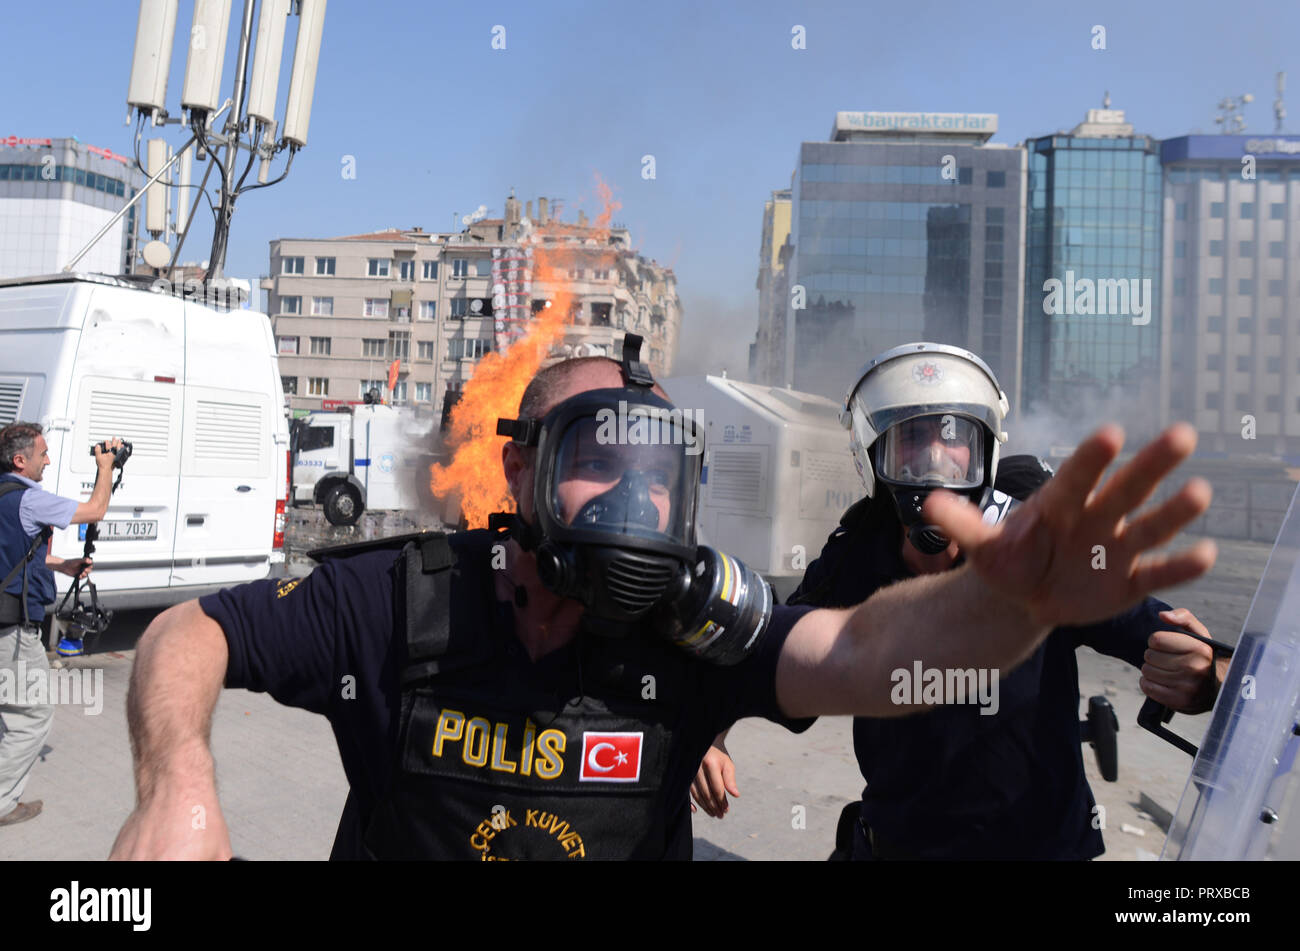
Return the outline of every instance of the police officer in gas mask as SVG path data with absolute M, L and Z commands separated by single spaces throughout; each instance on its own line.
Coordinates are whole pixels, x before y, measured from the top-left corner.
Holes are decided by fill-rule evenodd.
M 1095 531 L 1115 532 L 1125 498 L 1088 499 L 1088 490 L 1118 450 L 1118 433 L 1102 431 L 1087 443 L 1053 502 L 1073 520 L 1060 524 L 1030 504 L 1015 534 L 982 524 L 977 513 L 951 498 L 932 501 L 926 514 L 967 541 L 972 568 L 900 585 L 849 611 L 773 607 L 768 586 L 734 558 L 696 545 L 693 523 L 702 449 L 699 432 L 664 397 L 638 359 L 639 340 L 629 335 L 622 362 L 597 357 L 566 361 L 540 371 L 523 394 L 518 419 L 503 421 L 502 465 L 517 510 L 484 530 L 422 536 L 329 557 L 306 579 L 255 582 L 165 611 L 141 638 L 128 706 L 140 799 L 113 847 L 119 857 L 230 857 L 229 835 L 216 795 L 204 728 L 221 685 L 267 691 L 280 701 L 330 718 L 351 789 L 332 852 L 335 858 L 577 859 L 690 857 L 690 781 L 713 736 L 743 716 L 762 716 L 799 731 L 817 714 L 898 715 L 918 708 L 892 704 L 888 671 L 921 647 L 931 664 L 1009 665 L 1030 651 L 1057 619 L 1084 620 L 1119 609 L 1151 589 L 1198 575 L 1213 562 L 1212 550 L 1194 549 L 1143 572 L 1145 544 L 1119 542 L 1112 560 L 1132 570 L 1126 579 L 1100 579 L 1081 597 L 1067 567 L 1044 566 L 1036 553 L 1045 546 L 1080 556 Z M 1121 473 L 1125 486 L 1145 493 L 1192 449 L 1189 434 L 1173 430 Z M 1150 524 L 1163 532 L 1198 514 L 1208 502 L 1205 488 L 1192 485 Z M 968 643 L 914 634 L 952 626 L 960 616 L 972 635 Z M 206 809 L 204 829 L 191 825 L 195 804 Z M 989 573 L 994 562 L 1013 567 L 1009 577 Z
M 1089 859 L 1103 852 L 1100 819 L 1083 768 L 1079 726 L 1079 691 L 1075 649 L 1083 644 L 1142 668 L 1144 692 L 1183 713 L 1207 711 L 1219 684 L 1209 647 L 1179 631 L 1185 626 L 1204 636 L 1208 632 L 1191 613 L 1151 598 L 1099 624 L 1057 628 L 1023 665 L 917 716 L 892 719 L 855 717 L 852 741 L 866 784 L 862 801 L 845 810 L 839 856 L 861 859 Z M 1031 455 L 1000 458 L 1008 403 L 990 368 L 975 354 L 950 346 L 922 342 L 890 349 L 866 365 L 846 397 L 842 421 L 851 432 L 851 450 L 867 496 L 848 509 L 789 603 L 836 607 L 859 603 L 880 589 L 906 578 L 944 573 L 963 561 L 962 548 L 922 514 L 927 496 L 940 489 L 963 495 L 979 505 L 985 524 L 997 524 L 1052 477 L 1048 463 Z M 734 768 L 720 743 L 706 758 L 695 784 L 696 797 L 712 815 L 725 811 L 724 780 Z M 895 685 L 903 695 L 912 693 L 916 669 L 905 669 Z

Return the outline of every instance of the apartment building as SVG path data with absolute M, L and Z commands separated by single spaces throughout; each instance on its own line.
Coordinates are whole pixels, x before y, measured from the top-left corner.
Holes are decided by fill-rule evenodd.
M 283 384 L 293 411 L 328 409 L 362 400 L 367 390 L 377 389 L 387 401 L 439 416 L 454 402 L 486 353 L 502 350 L 525 332 L 531 317 L 560 298 L 571 301 L 567 330 L 551 351 L 552 359 L 578 355 L 613 355 L 628 330 L 646 337 L 646 357 L 657 377 L 672 371 L 681 313 L 673 272 L 633 251 L 626 228 L 597 229 L 581 214 L 576 224 L 552 219 L 547 199 L 539 199 L 537 217 L 511 195 L 503 218 L 481 218 L 457 233 L 429 233 L 418 227 L 323 239 L 281 239 L 271 243 L 271 275 L 263 283 L 279 351 Z M 398 380 L 390 392 L 387 386 L 388 367 L 399 360 Z

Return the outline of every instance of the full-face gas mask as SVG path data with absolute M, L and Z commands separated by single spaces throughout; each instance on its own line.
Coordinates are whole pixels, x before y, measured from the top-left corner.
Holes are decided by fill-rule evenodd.
M 691 568 L 696 561 L 695 510 L 702 458 L 702 437 L 691 418 L 651 391 L 654 381 L 639 356 L 640 337 L 627 335 L 623 358 L 625 387 L 582 392 L 554 407 L 543 419 L 500 420 L 497 432 L 536 449 L 533 523 L 515 517 L 513 528 L 522 547 L 535 552 L 540 579 L 550 591 L 585 603 L 589 617 L 617 624 L 637 623 L 653 606 L 682 594 L 689 585 Z
M 868 496 L 875 497 L 881 486 L 891 494 L 911 544 L 924 554 L 937 554 L 947 547 L 950 541 L 937 527 L 925 523 L 920 512 L 929 493 L 939 487 L 961 494 L 980 505 L 991 490 L 996 476 L 1000 444 L 1008 439 L 1001 426 L 1010 407 L 991 370 L 978 356 L 959 348 L 931 343 L 915 343 L 893 348 L 866 364 L 846 398 L 840 421 L 850 430 L 854 459 Z

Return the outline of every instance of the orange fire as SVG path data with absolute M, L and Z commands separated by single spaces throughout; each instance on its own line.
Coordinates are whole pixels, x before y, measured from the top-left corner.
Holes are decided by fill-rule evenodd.
M 501 447 L 505 438 L 495 435 L 498 418 L 516 418 L 520 399 L 526 387 L 546 359 L 552 346 L 563 337 L 574 297 L 567 273 L 575 261 L 590 260 L 589 250 L 584 256 L 582 246 L 546 246 L 540 239 L 544 234 L 571 235 L 577 227 L 554 221 L 534 228 L 532 292 L 550 302 L 532 321 L 525 335 L 503 353 L 491 352 L 482 357 L 448 420 L 447 444 L 455 450 L 450 465 L 431 465 L 431 491 L 440 499 L 455 494 L 470 529 L 486 527 L 490 513 L 515 510 L 501 464 Z M 612 214 L 620 208 L 607 185 L 597 180 L 597 193 L 603 209 L 590 226 L 582 229 L 584 237 L 595 237 L 598 247 L 606 247 Z

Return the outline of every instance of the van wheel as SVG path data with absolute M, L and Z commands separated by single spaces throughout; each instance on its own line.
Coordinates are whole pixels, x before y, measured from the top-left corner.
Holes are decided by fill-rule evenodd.
M 363 510 L 363 505 L 359 494 L 355 487 L 347 483 L 340 483 L 329 490 L 324 500 L 324 511 L 327 521 L 336 526 L 351 526 L 357 522 Z

